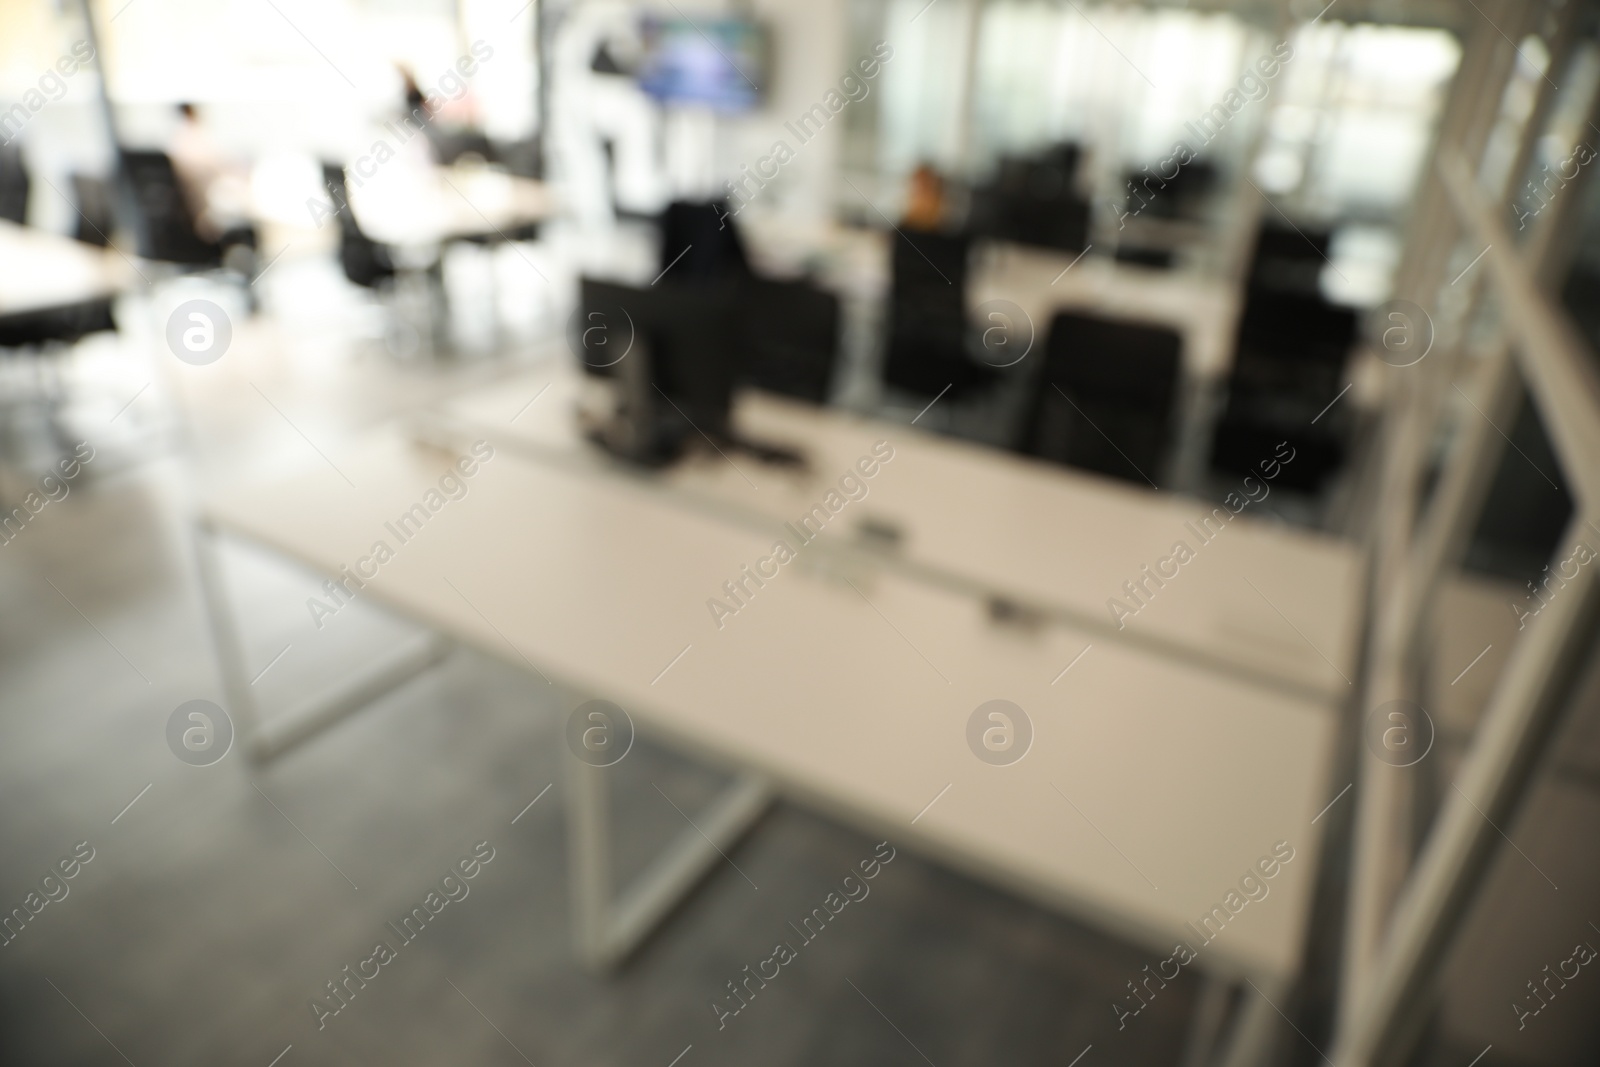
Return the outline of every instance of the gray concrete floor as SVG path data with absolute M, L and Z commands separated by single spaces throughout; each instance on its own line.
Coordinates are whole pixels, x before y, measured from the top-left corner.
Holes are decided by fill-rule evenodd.
M 1085 1065 L 1177 1063 L 1195 990 L 1181 978 L 1120 1034 L 1110 1004 L 1149 958 L 1139 950 L 900 851 L 893 864 L 740 1015 L 720 1029 L 709 1002 L 782 938 L 876 842 L 798 807 L 779 805 L 730 857 L 759 889 L 722 866 L 624 969 L 605 979 L 583 972 L 570 949 L 558 725 L 570 699 L 504 665 L 466 651 L 263 770 L 233 754 L 205 769 L 181 764 L 167 748 L 163 727 L 180 702 L 222 698 L 195 579 L 188 519 L 197 486 L 259 467 L 315 460 L 262 394 L 325 448 L 429 398 L 505 370 L 497 362 L 398 366 L 382 352 L 273 315 L 239 326 L 235 351 L 207 376 L 168 366 L 137 329 L 115 349 L 81 357 L 74 430 L 106 443 L 66 499 L 48 506 L 0 556 L 0 904 L 19 906 L 52 864 L 87 840 L 95 856 L 0 954 L 0 1063 L 272 1064 L 490 1064 L 587 1065 L 816 1064 L 1067 1064 L 1092 1043 Z M 405 640 L 409 627 L 359 606 L 307 640 L 303 614 L 312 579 L 244 546 L 228 546 L 225 568 L 256 670 L 290 647 L 256 684 L 267 707 L 284 708 Z M 690 813 L 714 796 L 720 778 L 644 741 L 614 773 L 619 861 L 626 876 L 684 828 L 657 788 Z M 321 1030 L 309 1003 L 346 964 L 356 964 L 453 861 L 487 839 L 496 853 L 454 903 Z M 146 378 L 155 384 L 113 424 L 110 412 Z M 552 781 L 555 787 L 513 825 L 511 820 Z

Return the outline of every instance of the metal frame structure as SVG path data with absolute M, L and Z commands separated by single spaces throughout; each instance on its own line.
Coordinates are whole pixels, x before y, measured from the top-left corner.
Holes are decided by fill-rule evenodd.
M 256 764 L 266 764 L 295 746 L 383 696 L 447 658 L 455 645 L 448 638 L 431 633 L 386 661 L 357 673 L 341 686 L 269 721 L 261 712 L 245 664 L 241 638 L 223 574 L 218 543 L 224 532 L 202 518 L 194 523 L 194 538 L 198 575 L 224 692 L 243 752 Z
M 618 967 L 649 937 L 760 820 L 779 794 L 775 782 L 760 773 L 736 770 L 721 794 L 674 840 L 627 886 L 616 885 L 609 775 L 614 768 L 586 763 L 569 750 L 562 760 L 574 947 L 579 961 L 596 974 Z M 219 550 L 223 536 L 241 536 L 200 517 L 195 524 L 195 547 L 199 578 L 226 700 L 234 717 L 240 746 L 258 766 L 269 762 L 442 661 L 455 646 L 449 638 L 432 633 L 404 651 L 364 671 L 339 688 L 273 720 L 263 717 L 252 693 L 236 616 L 227 591 Z M 1254 1067 L 1265 1062 L 1277 1034 L 1279 1010 L 1290 988 L 1285 978 L 1225 970 L 1205 971 L 1201 1007 L 1190 1027 L 1183 1060 L 1185 1067 Z M 1028 887 L 1000 881 L 995 884 L 1051 907 L 1055 905 Z M 483 649 L 521 670 L 527 665 L 499 651 Z
M 563 759 L 574 943 L 579 959 L 593 971 L 606 971 L 618 965 L 649 936 L 768 809 L 775 796 L 765 776 L 741 772 L 714 803 L 628 886 L 618 892 L 613 875 L 608 768 L 589 765 L 570 754 Z M 424 637 L 293 710 L 270 718 L 261 713 L 248 675 L 236 615 L 228 594 L 218 547 L 224 532 L 203 518 L 194 524 L 197 570 L 224 693 L 238 732 L 237 742 L 253 763 L 262 766 L 442 662 L 453 650 L 456 642 L 431 630 Z
M 1374 613 L 1369 644 L 1371 667 L 1361 707 L 1418 695 L 1419 653 L 1445 568 L 1458 562 L 1484 501 L 1503 441 L 1496 424 L 1512 416 L 1526 389 L 1548 430 L 1577 505 L 1563 544 L 1600 529 L 1600 375 L 1568 317 L 1541 289 L 1555 282 L 1561 253 L 1556 243 L 1578 200 L 1570 189 L 1536 223 L 1520 248 L 1496 207 L 1527 170 L 1537 138 L 1554 104 L 1553 83 L 1544 71 L 1507 168 L 1493 174 L 1487 151 L 1521 52 L 1512 40 L 1538 31 L 1546 11 L 1506 0 L 1486 5 L 1466 52 L 1410 234 L 1396 293 L 1438 309 L 1454 294 L 1461 319 L 1477 304 L 1477 287 L 1486 282 L 1502 321 L 1476 368 L 1479 418 L 1463 424 L 1426 509 L 1418 505 L 1445 394 L 1461 370 L 1464 344 L 1446 343 L 1426 373 L 1421 366 L 1394 370 L 1373 536 Z M 1332 1059 L 1345 1067 L 1377 1067 L 1402 1060 L 1421 1030 L 1441 964 L 1497 854 L 1498 829 L 1521 803 L 1574 682 L 1576 669 L 1600 626 L 1600 578 L 1582 569 L 1513 651 L 1460 770 L 1413 865 L 1414 776 L 1369 754 L 1363 757 L 1340 1013 Z M 1570 51 L 1580 4 L 1568 3 L 1548 36 L 1549 70 L 1560 72 Z M 1444 270 L 1453 252 L 1469 260 L 1480 248 L 1483 265 L 1462 299 Z
M 740 773 L 700 820 L 682 833 L 630 886 L 618 893 L 614 887 L 610 843 L 611 836 L 607 768 L 590 765 L 569 754 L 564 758 L 568 827 L 569 881 L 572 895 L 575 945 L 580 960 L 593 971 L 606 971 L 616 966 L 632 953 L 718 862 L 726 862 L 725 852 L 762 818 L 776 796 L 770 783 L 763 775 Z

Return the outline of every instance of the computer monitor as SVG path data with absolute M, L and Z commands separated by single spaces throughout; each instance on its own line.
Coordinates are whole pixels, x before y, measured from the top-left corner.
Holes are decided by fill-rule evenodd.
M 637 73 L 638 84 L 649 95 L 665 103 L 700 104 L 722 112 L 744 112 L 759 105 L 766 74 L 767 38 L 765 28 L 751 19 L 734 17 L 703 19 L 695 22 L 685 18 L 649 18 L 642 23 L 645 53 Z
M 692 439 L 722 443 L 730 440 L 729 414 L 733 387 L 740 371 L 736 288 L 725 284 L 686 285 L 642 288 L 585 278 L 580 283 L 580 315 L 574 320 L 572 346 L 587 374 L 613 379 L 619 395 L 615 418 L 622 421 L 597 434 L 603 444 L 640 462 L 659 463 L 674 459 Z

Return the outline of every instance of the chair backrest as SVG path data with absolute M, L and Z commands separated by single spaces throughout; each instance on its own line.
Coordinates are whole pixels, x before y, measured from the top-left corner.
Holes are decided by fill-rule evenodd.
M 897 232 L 893 240 L 888 346 L 883 379 L 888 385 L 925 395 L 937 394 L 948 386 L 957 393 L 979 387 L 993 375 L 967 357 L 968 330 L 965 307 L 970 241 L 966 235 L 918 232 Z
M 1319 281 L 1322 269 L 1327 264 L 1332 240 L 1331 230 L 1323 228 L 1303 226 L 1295 228 L 1263 220 L 1253 252 L 1248 277 L 1249 286 L 1314 293 L 1319 291 Z
M 348 189 L 346 173 L 342 164 L 323 162 L 321 166 L 324 185 L 332 203 L 335 217 L 340 225 L 342 235 L 347 231 L 361 232 L 348 202 Z
M 1078 151 L 1075 145 L 1064 144 L 1033 157 L 1003 157 L 993 180 L 975 194 L 972 229 L 979 236 L 1072 252 L 1082 251 L 1087 241 L 1091 204 L 1077 193 L 1075 185 Z
M 841 321 L 839 297 L 806 281 L 776 281 L 751 278 L 742 288 L 739 309 L 742 321 L 744 381 L 761 389 L 819 404 L 826 402 L 831 392 Z
M 120 154 L 121 164 L 132 188 L 138 212 L 136 223 L 138 254 L 147 259 L 192 266 L 220 266 L 222 253 L 218 246 L 204 240 L 197 233 L 175 169 L 165 152 L 123 149 Z
M 725 201 L 702 202 L 674 201 L 663 212 L 659 221 L 661 248 L 658 268 L 662 283 L 700 282 L 750 276 L 748 258 Z
M 1284 442 L 1294 448 L 1295 462 L 1284 469 L 1281 486 L 1315 493 L 1344 463 L 1346 448 L 1341 410 L 1325 410 L 1348 381 L 1343 370 L 1359 328 L 1357 311 L 1330 303 L 1318 293 L 1257 286 L 1249 288 L 1240 322 L 1237 349 L 1228 384 L 1228 396 L 1211 445 L 1211 467 L 1241 475 L 1250 474 Z
M 74 234 L 75 240 L 99 247 L 106 247 L 115 224 L 114 201 L 111 182 L 79 173 L 71 173 L 70 179 L 77 210 Z
M 322 166 L 324 182 L 340 229 L 340 262 L 347 279 L 355 285 L 370 288 L 394 274 L 394 267 L 387 250 L 369 237 L 362 231 L 349 204 L 346 175 L 342 165 L 325 162 Z
M 1158 478 L 1169 446 L 1180 376 L 1182 340 L 1171 328 L 1062 312 L 1052 320 L 1045 346 L 1044 368 L 1018 450 L 1030 455 L 1144 484 Z
M 73 343 L 91 333 L 116 330 L 111 298 L 97 298 L 91 300 L 0 317 L 0 349 L 21 349 Z
M 1163 270 L 1172 270 L 1175 259 L 1175 251 L 1169 247 L 1149 247 L 1122 242 L 1117 245 L 1114 254 L 1114 261 L 1149 268 Z
M 1129 169 L 1124 178 L 1138 191 L 1129 199 L 1128 210 L 1138 208 L 1142 216 L 1173 219 L 1195 219 L 1201 216 L 1205 200 L 1211 195 L 1217 184 L 1217 172 L 1213 164 L 1201 158 L 1182 165 L 1169 177 L 1162 177 L 1161 161 L 1140 169 Z
M 482 131 L 470 128 L 441 128 L 430 122 L 424 129 L 436 162 L 441 166 L 453 166 L 465 155 L 475 155 L 487 162 L 493 157 L 494 148 L 489 139 Z
M 19 224 L 25 224 L 31 184 L 21 153 L 20 146 L 13 144 L 0 145 L 0 217 Z
M 1334 387 L 1359 332 L 1359 315 L 1354 309 L 1330 303 L 1318 293 L 1253 286 L 1248 290 L 1239 325 L 1232 379 L 1234 386 L 1321 397 Z

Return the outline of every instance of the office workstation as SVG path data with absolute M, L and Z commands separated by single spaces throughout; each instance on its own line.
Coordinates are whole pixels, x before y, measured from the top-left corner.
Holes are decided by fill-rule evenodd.
M 1595 833 L 1599 386 L 1592 130 L 1600 111 L 1600 9 L 1589 3 L 1075 4 L 845 0 L 816 5 L 354 0 L 226 6 L 74 0 L 0 14 L 15 57 L 0 94 L 0 664 L 0 1042 L 6 1062 L 734 1063 L 1540 1065 L 1593 1060 Z

